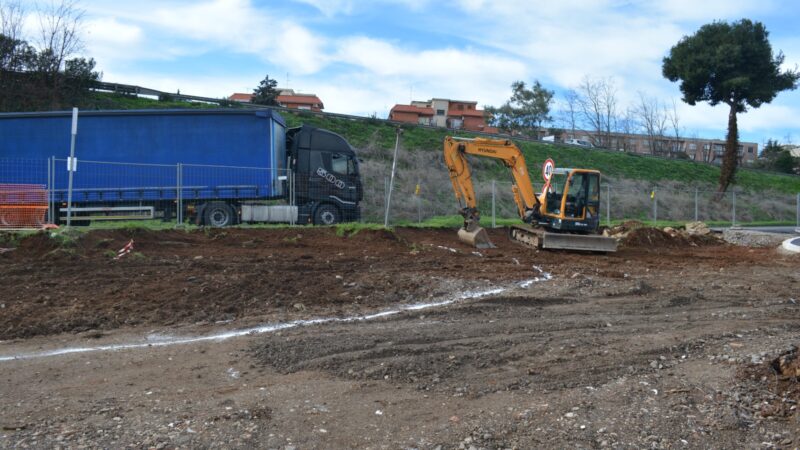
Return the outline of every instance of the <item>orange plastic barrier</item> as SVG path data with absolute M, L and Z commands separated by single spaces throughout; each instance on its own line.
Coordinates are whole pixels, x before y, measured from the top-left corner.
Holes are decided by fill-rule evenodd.
M 45 185 L 23 184 L 0 184 L 0 228 L 40 228 L 46 225 L 45 217 L 48 209 L 47 194 Z

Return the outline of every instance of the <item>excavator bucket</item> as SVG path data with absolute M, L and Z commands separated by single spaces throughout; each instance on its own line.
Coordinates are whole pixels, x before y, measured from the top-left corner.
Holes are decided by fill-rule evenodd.
M 471 232 L 464 228 L 459 229 L 458 234 L 459 239 L 464 243 L 480 249 L 492 248 L 496 247 L 489 238 L 488 234 L 484 228 L 477 226 Z
M 480 221 L 480 216 L 477 209 L 468 207 L 460 210 L 460 214 L 464 217 L 464 225 L 458 232 L 459 239 L 464 243 L 480 249 L 492 248 L 496 248 L 489 238 L 488 233 L 479 225 Z

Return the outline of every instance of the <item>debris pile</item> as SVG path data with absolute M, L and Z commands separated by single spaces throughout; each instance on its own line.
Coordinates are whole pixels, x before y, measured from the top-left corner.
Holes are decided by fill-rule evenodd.
M 709 227 L 704 222 L 689 222 L 684 229 L 670 227 L 658 228 L 650 227 L 641 222 L 635 221 L 628 221 L 616 226 L 605 230 L 603 235 L 616 238 L 623 245 L 629 247 L 651 247 L 655 248 L 709 245 L 717 244 L 719 240 L 713 235 Z

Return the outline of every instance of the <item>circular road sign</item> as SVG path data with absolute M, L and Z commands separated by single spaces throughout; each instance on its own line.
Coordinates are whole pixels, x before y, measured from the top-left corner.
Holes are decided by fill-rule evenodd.
M 545 181 L 549 181 L 555 169 L 555 164 L 553 160 L 551 159 L 547 159 L 543 165 L 542 172 L 543 177 Z

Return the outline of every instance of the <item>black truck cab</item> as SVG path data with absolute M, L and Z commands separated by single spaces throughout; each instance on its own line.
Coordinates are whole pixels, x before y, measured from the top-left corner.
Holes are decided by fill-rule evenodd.
M 298 223 L 310 223 L 326 225 L 360 220 L 359 202 L 363 199 L 363 188 L 359 173 L 359 163 L 354 150 L 344 138 L 334 132 L 306 125 L 300 127 L 288 129 L 286 133 L 288 166 L 294 175 L 294 191 L 295 201 L 298 208 Z

